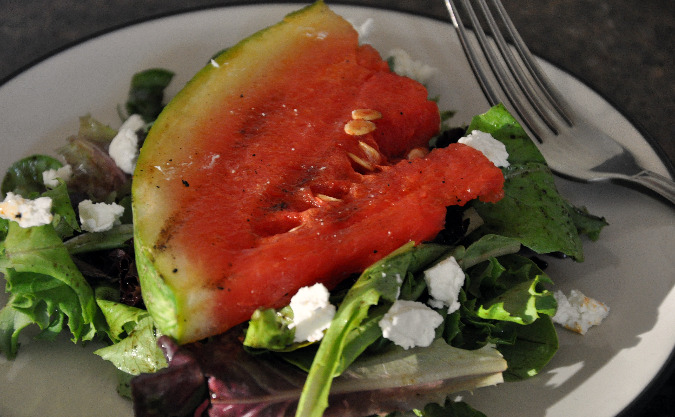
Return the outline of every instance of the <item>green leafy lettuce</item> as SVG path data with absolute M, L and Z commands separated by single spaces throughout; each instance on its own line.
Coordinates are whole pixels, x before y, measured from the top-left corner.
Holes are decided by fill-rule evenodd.
M 0 350 L 10 359 L 17 354 L 19 333 L 32 324 L 40 328 L 39 338 L 52 339 L 67 327 L 74 342 L 101 339 L 113 345 L 96 352 L 128 374 L 153 371 L 165 365 L 164 358 L 155 343 L 159 335 L 147 311 L 119 303 L 119 293 L 109 287 L 111 277 L 96 269 L 100 265 L 90 265 L 79 257 L 91 254 L 105 255 L 106 251 L 126 247 L 133 234 L 130 200 L 130 177 L 120 170 L 108 154 L 108 146 L 118 131 L 87 115 L 80 118 L 78 133 L 67 138 L 67 143 L 56 151 L 72 167 L 73 175 L 66 181 L 59 179 L 56 187 L 45 187 L 42 175 L 45 170 L 62 168 L 63 162 L 48 155 L 33 155 L 19 160 L 10 166 L 3 179 L 0 190 L 3 196 L 11 192 L 29 199 L 48 197 L 52 200 L 52 224 L 22 229 L 16 222 L 0 218 L 0 272 L 4 277 L 9 300 L 0 312 Z M 173 75 L 169 70 L 155 69 L 139 73 L 132 79 L 126 108 L 131 112 L 139 112 L 148 123 L 161 111 L 163 92 Z M 124 223 L 106 232 L 83 233 L 79 225 L 75 206 L 84 199 L 91 199 L 95 202 L 115 202 L 125 207 Z
M 95 302 L 93 291 L 71 258 L 59 235 L 51 224 L 37 227 L 21 228 L 16 222 L 10 222 L 6 238 L 0 245 L 0 269 L 7 282 L 7 291 L 11 293 L 9 301 L 0 314 L 0 349 L 9 357 L 15 356 L 18 348 L 18 334 L 26 326 L 33 323 L 38 325 L 41 330 L 40 337 L 52 339 L 67 325 L 71 332 L 73 341 L 84 340 L 92 340 L 99 331 L 106 331 L 106 323 Z
M 163 108 L 164 91 L 171 81 L 174 75 L 174 73 L 165 69 L 157 68 L 153 68 L 137 73 L 133 76 L 126 105 L 127 114 L 140 114 L 146 122 L 151 122 L 155 120 Z
M 8 169 L 3 179 L 2 184 L 0 189 L 4 197 L 9 191 L 29 199 L 34 198 L 46 190 L 42 176 L 43 172 L 50 169 L 57 169 L 62 167 L 62 163 L 56 159 L 52 157 L 44 155 L 33 155 L 14 162 Z
M 478 233 L 488 233 L 517 238 L 522 244 L 538 253 L 560 252 L 579 261 L 583 261 L 583 250 L 579 230 L 596 238 L 600 230 L 606 223 L 604 219 L 588 215 L 582 210 L 576 209 L 559 194 L 555 185 L 553 176 L 545 160 L 535 145 L 520 125 L 506 109 L 503 105 L 498 105 L 481 115 L 474 117 L 467 130 L 479 130 L 490 134 L 505 145 L 508 153 L 510 166 L 502 169 L 505 177 L 504 198 L 496 204 L 489 204 L 477 202 L 473 204 L 484 222 Z

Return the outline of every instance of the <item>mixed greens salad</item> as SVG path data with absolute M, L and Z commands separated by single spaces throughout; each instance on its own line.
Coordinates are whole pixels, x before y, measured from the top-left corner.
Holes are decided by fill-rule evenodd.
M 120 395 L 133 396 L 137 415 L 194 415 L 210 406 L 209 415 L 282 415 L 297 404 L 298 415 L 314 416 L 325 415 L 368 415 L 407 405 L 419 416 L 482 416 L 467 404 L 449 399 L 447 393 L 493 384 L 502 380 L 522 380 L 538 374 L 559 348 L 552 318 L 556 311 L 556 301 L 551 290 L 554 280 L 545 273 L 546 256 L 571 258 L 570 262 L 583 260 L 582 235 L 595 240 L 607 222 L 566 201 L 556 190 L 552 175 L 539 151 L 504 106 L 497 106 L 474 118 L 469 126 L 453 126 L 447 112 L 442 133 L 432 140 L 431 147 L 446 146 L 472 130 L 487 132 L 506 146 L 510 165 L 503 169 L 505 197 L 495 205 L 475 201 L 463 207 L 447 208 L 446 227 L 433 242 L 405 245 L 333 291 L 330 298 L 338 310 L 320 343 L 294 343 L 291 309 L 257 311 L 249 323 L 206 341 L 179 347 L 159 332 L 143 303 L 133 252 L 130 195 L 131 175 L 122 172 L 108 154 L 108 147 L 118 131 L 87 115 L 80 119 L 80 130 L 57 151 L 61 158 L 35 154 L 12 164 L 1 183 L 2 197 L 16 194 L 26 199 L 51 198 L 51 223 L 22 228 L 17 221 L 0 217 L 0 271 L 4 276 L 9 299 L 0 312 L 0 350 L 10 359 L 19 352 L 18 336 L 27 326 L 39 326 L 38 338 L 49 340 L 66 330 L 74 342 L 103 341 L 107 346 L 95 352 L 120 370 Z M 459 296 L 461 307 L 448 315 L 447 308 L 437 308 L 443 319 L 429 348 L 402 349 L 384 337 L 378 323 L 396 299 L 427 302 L 430 297 L 423 271 L 452 255 L 466 274 Z M 164 90 L 174 74 L 164 69 L 151 69 L 134 75 L 127 103 L 118 110 L 123 121 L 133 114 L 141 115 L 146 124 L 138 131 L 141 140 L 164 105 Z M 124 208 L 124 213 L 108 231 L 83 231 L 78 211 L 80 201 L 114 203 Z M 72 176 L 45 186 L 43 172 L 62 168 L 66 164 L 73 168 Z M 384 279 L 398 275 L 400 280 Z

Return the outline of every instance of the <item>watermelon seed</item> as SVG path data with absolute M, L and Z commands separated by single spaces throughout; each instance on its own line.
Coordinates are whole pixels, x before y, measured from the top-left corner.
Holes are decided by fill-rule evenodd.
M 357 156 L 351 153 L 347 153 L 348 156 L 356 163 L 368 171 L 374 171 L 374 167 L 368 162 Z
M 329 202 L 339 202 L 343 200 L 334 197 L 323 194 L 317 194 L 316 197 L 324 201 Z
M 359 147 L 363 150 L 366 155 L 367 159 L 371 162 L 376 164 L 380 162 L 381 160 L 381 155 L 379 151 L 373 147 L 362 141 L 359 141 Z
M 425 157 L 428 153 L 429 152 L 427 149 L 423 148 L 414 148 L 408 152 L 407 157 L 408 160 L 412 160 Z
M 367 120 L 367 121 L 379 119 L 383 116 L 379 111 L 371 109 L 356 109 L 352 111 L 352 119 L 357 120 Z
M 376 125 L 371 121 L 360 119 L 355 120 L 351 120 L 344 125 L 344 131 L 348 134 L 354 136 L 360 136 L 372 132 L 376 129 Z

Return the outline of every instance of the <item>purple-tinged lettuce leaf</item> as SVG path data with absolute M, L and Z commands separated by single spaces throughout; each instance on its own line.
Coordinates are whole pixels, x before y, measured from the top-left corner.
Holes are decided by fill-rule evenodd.
M 80 199 L 91 199 L 95 201 L 105 201 L 112 195 L 117 197 L 128 194 L 130 179 L 116 164 L 106 151 L 110 142 L 114 137 L 117 131 L 102 124 L 89 116 L 80 118 L 80 127 L 78 134 L 68 138 L 68 143 L 57 151 L 63 156 L 67 163 L 72 166 L 73 174 L 68 183 L 70 194 L 80 195 Z M 75 206 L 80 201 L 73 201 Z
M 259 417 L 294 416 L 307 373 L 282 361 L 274 360 L 268 355 L 251 355 L 244 350 L 236 330 L 202 343 L 196 343 L 179 347 L 174 345 L 166 338 L 161 339 L 169 358 L 169 367 L 154 374 L 144 374 L 132 380 L 132 389 L 137 417 L 163 415 L 169 410 L 182 410 L 182 414 L 176 413 L 171 415 L 200 415 L 216 417 L 241 416 Z M 409 349 L 393 348 L 378 355 L 360 357 L 339 377 L 334 380 L 323 416 L 358 417 L 421 408 L 431 402 L 443 403 L 450 393 L 496 384 L 502 381 L 501 373 L 506 369 L 506 362 L 497 351 L 491 348 L 469 351 L 454 348 L 437 339 L 430 347 Z M 175 392 L 182 386 L 189 393 L 198 393 L 205 382 L 209 393 L 198 399 L 193 395 L 176 396 Z M 200 405 L 205 409 L 204 414 L 197 414 L 192 411 Z M 210 403 L 207 408 L 203 403 L 208 397 Z M 186 402 L 192 404 L 193 410 L 186 406 Z
M 178 347 L 170 338 L 162 336 L 157 342 L 164 352 L 169 366 L 155 373 L 148 373 L 137 376 L 131 380 L 131 394 L 134 406 L 134 413 L 135 417 L 196 416 L 202 416 L 203 406 L 207 406 L 209 397 L 205 377 L 198 360 L 199 356 L 200 344 L 195 344 Z

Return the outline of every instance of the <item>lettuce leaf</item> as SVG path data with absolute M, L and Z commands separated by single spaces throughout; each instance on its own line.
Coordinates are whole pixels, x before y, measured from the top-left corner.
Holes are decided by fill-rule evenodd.
M 526 326 L 515 324 L 509 325 L 516 335 L 513 344 L 502 344 L 498 348 L 508 363 L 508 369 L 504 373 L 504 381 L 516 381 L 530 378 L 538 374 L 554 356 L 559 347 L 557 333 L 550 316 L 542 315 L 531 324 Z
M 370 307 L 377 305 L 381 298 L 387 302 L 392 303 L 397 299 L 403 279 L 410 272 L 417 272 L 430 262 L 438 258 L 447 248 L 434 245 L 423 245 L 415 246 L 411 243 L 400 248 L 365 270 L 349 291 L 338 308 L 330 327 L 328 328 L 311 365 L 298 405 L 297 416 L 321 416 L 328 404 L 328 398 L 333 377 L 339 374 L 361 353 L 381 335 L 378 327 L 375 332 L 366 333 L 371 337 L 364 340 L 363 334 L 358 334 L 356 348 L 350 339 L 368 316 Z
M 431 403 L 425 406 L 423 409 L 414 411 L 414 415 L 417 417 L 487 417 L 486 415 L 476 410 L 466 403 L 461 401 L 457 402 L 450 399 L 447 399 L 444 404 L 436 403 Z M 404 417 L 405 414 L 397 413 L 386 416 L 389 417 Z M 409 412 L 406 416 L 410 416 Z
M 52 224 L 61 239 L 69 238 L 76 232 L 81 231 L 77 216 L 73 207 L 68 191 L 67 186 L 64 182 L 59 180 L 59 185 L 52 189 L 46 191 L 41 195 L 52 199 L 52 210 L 53 217 Z
M 159 68 L 155 68 L 139 72 L 133 75 L 125 108 L 129 114 L 140 114 L 146 122 L 150 122 L 154 121 L 163 109 L 164 91 L 171 81 L 174 75 L 174 73 L 165 69 Z
M 0 270 L 4 275 L 7 282 L 7 291 L 12 293 L 9 301 L 2 311 L 3 324 L 0 330 L 0 340 L 4 341 L 2 349 L 7 357 L 15 357 L 18 347 L 18 334 L 29 322 L 37 324 L 41 330 L 39 337 L 51 339 L 57 335 L 67 323 L 74 342 L 92 340 L 99 331 L 107 331 L 107 326 L 103 317 L 95 302 L 93 291 L 74 263 L 52 224 L 38 227 L 22 228 L 15 222 L 9 222 L 8 232 L 4 241 L 0 245 Z
M 69 137 L 65 145 L 58 149 L 58 153 L 73 167 L 73 175 L 68 182 L 69 192 L 80 196 L 79 200 L 90 199 L 96 202 L 113 200 L 121 196 L 129 194 L 130 178 L 116 164 L 108 154 L 108 146 L 118 131 L 99 122 L 88 114 L 80 118 L 80 126 L 77 134 Z M 74 201 L 75 205 L 80 201 Z
M 97 350 L 94 353 L 111 362 L 124 374 L 131 376 L 143 373 L 153 373 L 168 366 L 162 350 L 158 347 L 158 339 L 162 336 L 155 326 L 154 322 L 146 310 L 130 306 L 116 301 L 120 298 L 117 290 L 110 287 L 102 286 L 96 289 L 96 301 L 104 316 L 108 326 L 108 335 L 113 344 Z
M 293 316 L 292 310 L 288 306 L 278 311 L 274 309 L 259 309 L 254 312 L 249 322 L 243 345 L 255 349 L 263 349 L 280 352 L 287 351 L 292 351 L 304 345 L 294 344 L 294 330 L 291 326 Z
M 133 228 L 132 224 L 123 224 L 114 226 L 110 230 L 102 232 L 91 232 L 83 233 L 65 241 L 64 244 L 71 255 L 123 247 L 133 236 Z
M 192 394 L 186 402 L 185 394 L 178 398 L 175 393 L 176 387 L 185 387 L 186 393 L 201 393 L 205 385 L 210 389 L 201 399 L 208 400 L 209 416 L 286 416 L 292 413 L 298 402 L 305 380 L 305 373 L 287 364 L 272 360 L 268 355 L 249 355 L 237 341 L 238 332 L 234 331 L 216 337 L 208 342 L 177 346 L 166 340 L 159 341 L 165 346 L 170 359 L 168 368 L 153 374 L 140 375 L 131 382 L 137 416 L 168 415 L 195 415 L 185 405 L 190 402 L 195 407 L 203 403 Z M 469 351 L 454 348 L 437 339 L 430 347 L 412 349 L 392 348 L 378 355 L 359 358 L 340 376 L 335 379 L 328 399 L 330 403 L 326 414 L 347 417 L 358 417 L 424 406 L 431 402 L 443 403 L 449 393 L 495 384 L 502 381 L 501 373 L 506 367 L 505 361 L 497 351 L 491 348 Z
M 557 191 L 552 173 L 538 149 L 515 119 L 510 115 L 503 105 L 497 105 L 484 114 L 474 117 L 467 130 L 479 130 L 490 134 L 505 145 L 509 155 L 510 166 L 502 169 L 506 180 L 504 187 L 505 197 L 496 204 L 488 204 L 477 201 L 472 204 L 485 223 L 478 231 L 482 234 L 490 233 L 518 239 L 522 244 L 538 253 L 560 252 L 578 261 L 583 261 L 583 253 L 582 244 L 577 227 L 575 209 Z M 592 227 L 585 225 L 582 231 L 591 230 L 591 234 L 596 234 L 606 223 L 604 219 L 596 218 Z M 593 221 L 587 216 L 586 221 Z
M 497 259 L 493 258 L 486 268 L 489 272 L 483 271 L 470 281 L 473 288 L 480 287 L 479 291 L 482 301 L 477 311 L 478 316 L 487 319 L 510 321 L 524 325 L 531 324 L 543 314 L 552 316 L 556 313 L 557 304 L 552 292 L 543 288 L 544 283 L 549 284 L 553 283 L 549 277 L 529 259 L 515 255 L 506 255 Z
M 113 318 L 113 325 L 129 326 L 128 335 L 116 343 L 93 352 L 102 358 L 111 362 L 121 371 L 131 375 L 138 375 L 142 373 L 153 373 L 166 366 L 166 361 L 161 350 L 157 347 L 157 341 L 161 334 L 155 326 L 154 322 L 147 312 L 131 312 L 127 311 L 122 314 L 124 325 L 120 321 L 120 317 Z M 116 302 L 118 309 L 135 309 Z M 127 321 L 130 315 L 135 316 L 131 321 Z
M 3 179 L 0 190 L 3 196 L 10 192 L 20 195 L 25 198 L 30 199 L 34 198 L 46 190 L 42 176 L 43 172 L 49 169 L 57 169 L 62 167 L 62 163 L 56 159 L 52 157 L 44 155 L 32 155 L 19 160 L 13 163 L 8 169 Z

